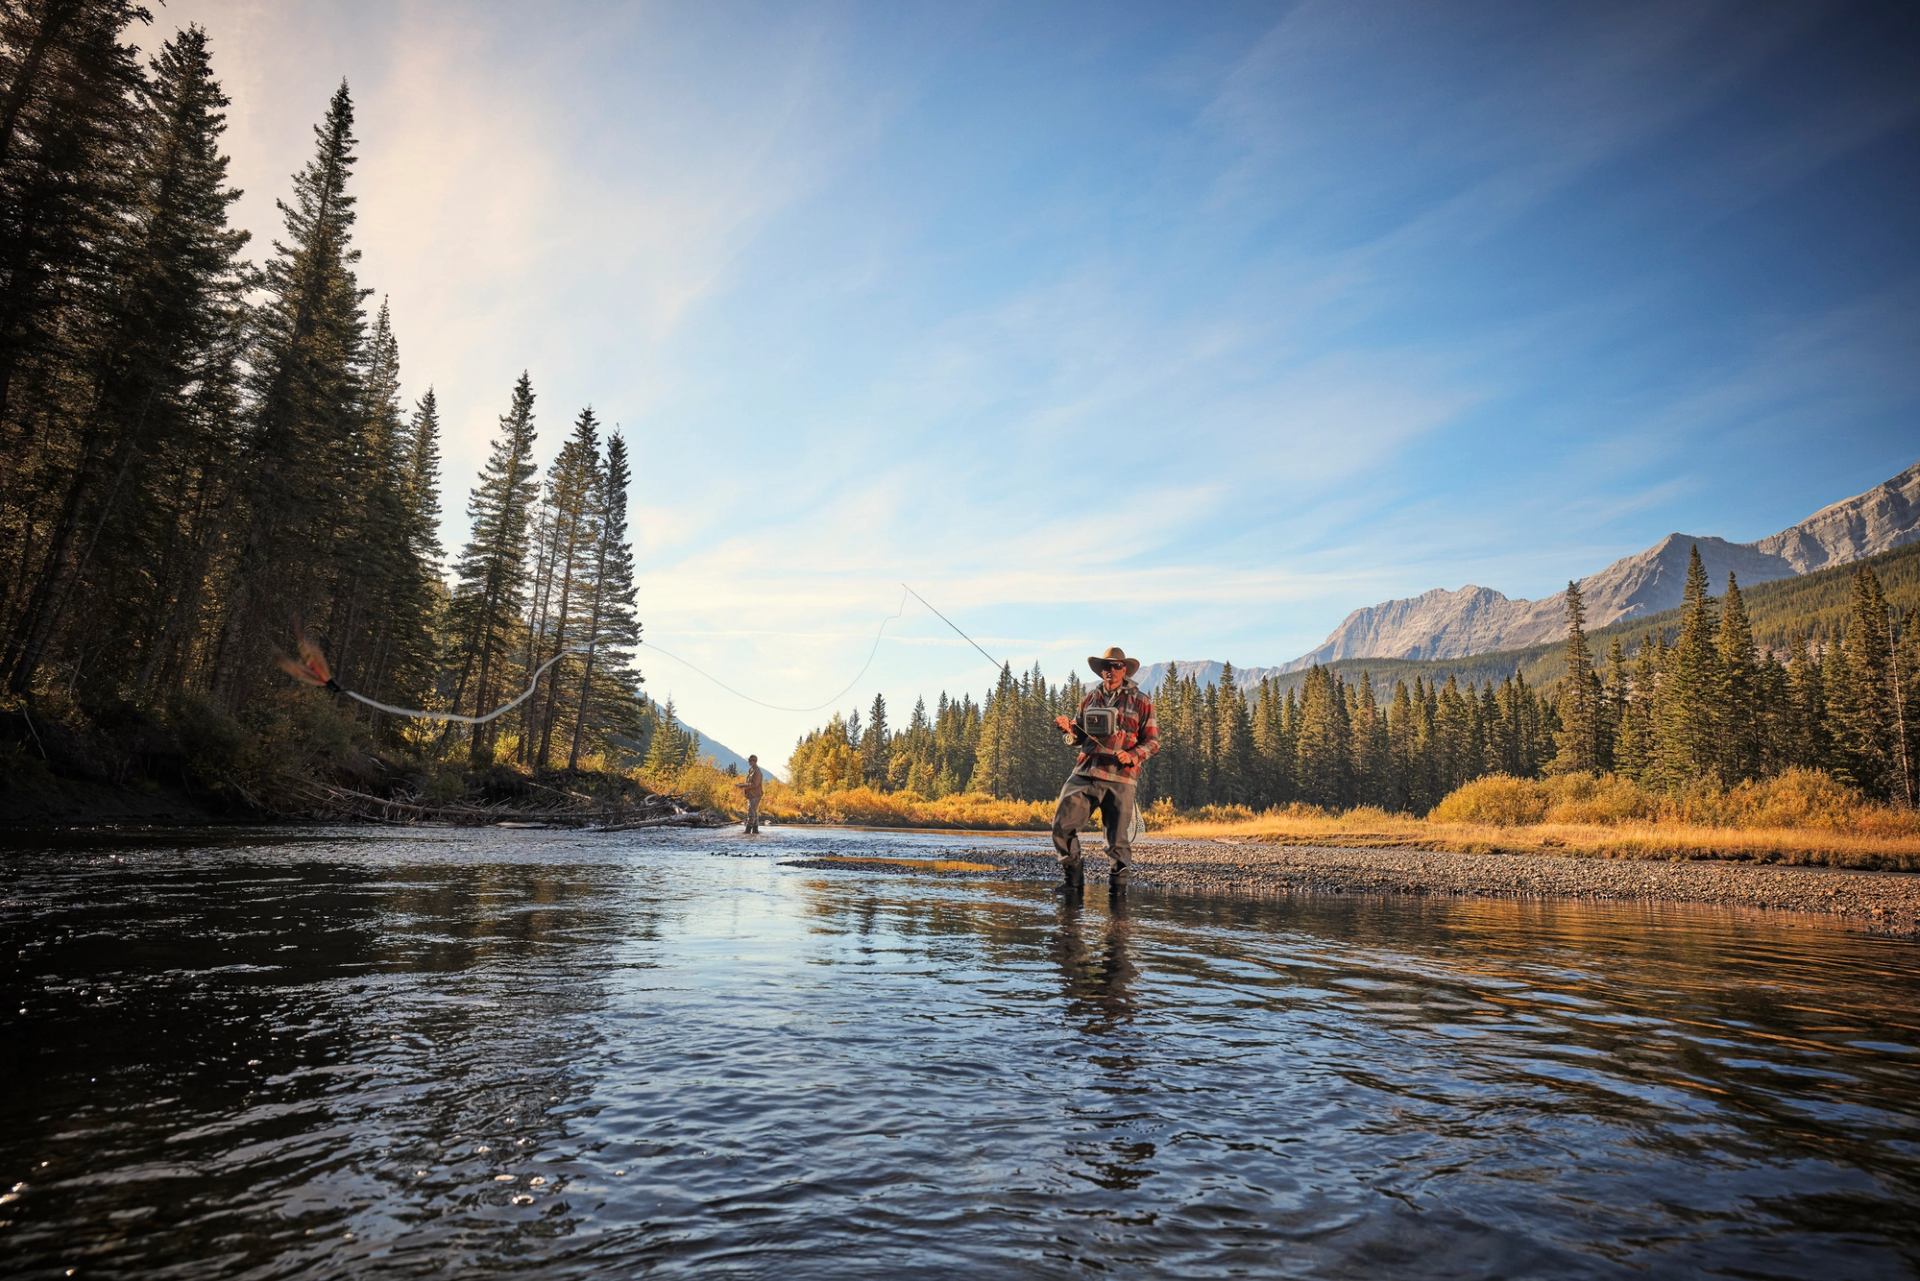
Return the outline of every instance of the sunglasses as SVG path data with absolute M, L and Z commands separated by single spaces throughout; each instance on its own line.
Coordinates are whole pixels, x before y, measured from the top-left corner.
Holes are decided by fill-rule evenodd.
M 1102 672 L 1122 671 L 1126 670 L 1127 664 L 1123 662 L 1106 662 L 1101 665 Z

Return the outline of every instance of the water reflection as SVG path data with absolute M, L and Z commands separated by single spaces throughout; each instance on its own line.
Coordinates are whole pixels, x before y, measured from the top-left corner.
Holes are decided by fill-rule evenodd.
M 1105 913 L 1088 913 L 1078 901 L 1064 900 L 1057 907 L 1051 950 L 1060 972 L 1068 1022 L 1089 1036 L 1100 1037 L 1131 1021 L 1134 1011 L 1130 987 L 1137 971 L 1129 954 L 1130 910 L 1124 899 L 1115 903 Z
M 1218 1274 L 1901 1275 L 1919 1261 L 1920 1120 L 1920 986 L 1911 945 L 1702 914 L 1524 904 L 1323 898 L 1214 900 L 1157 894 L 1065 905 L 1037 886 L 811 872 L 731 858 L 706 834 L 618 844 L 562 833 L 457 833 L 8 863 L 0 909 L 1 1064 L 13 1089 L 0 1093 L 0 1182 L 29 1184 L 0 1214 L 0 1251 L 21 1273 L 66 1268 L 150 1276 L 601 1275 L 670 1266 L 828 1276 L 874 1272 Z

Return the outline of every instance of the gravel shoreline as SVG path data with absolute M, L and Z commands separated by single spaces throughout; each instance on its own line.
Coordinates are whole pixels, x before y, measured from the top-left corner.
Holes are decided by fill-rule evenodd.
M 1323 846 L 1283 846 L 1235 840 L 1176 841 L 1147 838 L 1135 845 L 1135 884 L 1176 890 L 1215 893 L 1364 893 L 1690 904 L 1789 914 L 1882 935 L 1920 939 L 1920 874 L 1702 860 L 1669 862 L 1540 854 L 1472 854 L 1410 849 L 1353 849 Z M 993 864 L 997 876 L 1034 880 L 1054 880 L 1059 874 L 1050 846 L 1011 841 L 941 853 L 943 857 Z M 1086 860 L 1090 879 L 1104 880 L 1109 866 L 1096 841 Z

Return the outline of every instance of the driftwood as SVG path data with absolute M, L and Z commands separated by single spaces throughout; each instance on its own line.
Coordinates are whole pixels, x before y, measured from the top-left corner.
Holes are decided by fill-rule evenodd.
M 557 827 L 617 831 L 667 826 L 719 826 L 731 821 L 721 814 L 695 807 L 681 797 L 653 793 L 630 805 L 605 806 L 584 795 L 537 784 L 539 790 L 568 799 L 573 803 L 533 806 L 504 801 L 489 805 L 466 803 L 425 804 L 417 801 L 378 796 L 338 785 L 311 783 L 304 789 L 332 815 L 394 825 L 424 823 L 470 826 Z

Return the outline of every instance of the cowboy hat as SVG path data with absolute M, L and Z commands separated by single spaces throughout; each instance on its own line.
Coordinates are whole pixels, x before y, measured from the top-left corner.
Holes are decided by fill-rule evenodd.
M 1104 664 L 1111 662 L 1125 662 L 1127 669 L 1127 676 L 1130 680 L 1137 672 L 1141 664 L 1138 658 L 1129 658 L 1120 647 L 1109 647 L 1103 655 L 1089 657 L 1087 661 L 1095 674 L 1103 674 Z

